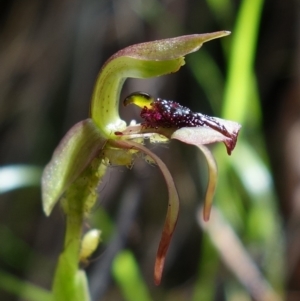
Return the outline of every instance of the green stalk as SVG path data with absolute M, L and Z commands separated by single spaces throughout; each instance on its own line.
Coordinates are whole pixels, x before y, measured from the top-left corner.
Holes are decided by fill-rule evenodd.
M 96 188 L 105 171 L 105 166 L 101 164 L 100 165 L 101 159 L 95 158 L 88 168 L 83 173 L 71 186 L 66 192 L 64 199 L 62 200 L 62 204 L 66 217 L 66 232 L 64 244 L 64 250 L 59 258 L 57 269 L 55 275 L 53 287 L 53 293 L 54 301 L 63 301 L 67 300 L 78 301 L 90 301 L 85 273 L 79 269 L 79 257 L 81 245 L 82 231 L 82 226 L 85 218 L 94 204 L 97 198 Z
M 54 280 L 53 291 L 54 301 L 73 300 L 79 300 L 77 297 L 79 292 L 77 286 L 77 276 L 79 256 L 82 232 L 82 226 L 84 218 L 84 213 L 81 196 L 73 197 L 69 197 L 68 194 L 64 200 L 64 209 L 66 213 L 66 232 L 64 244 L 64 250 L 60 256 Z M 73 185 L 68 192 L 72 193 L 76 189 Z

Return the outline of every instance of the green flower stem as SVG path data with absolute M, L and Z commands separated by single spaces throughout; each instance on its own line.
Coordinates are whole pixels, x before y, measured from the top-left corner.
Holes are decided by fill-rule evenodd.
M 76 297 L 79 295 L 78 289 L 81 287 L 77 285 L 77 277 L 78 265 L 82 231 L 82 226 L 84 218 L 84 211 L 82 201 L 79 197 L 75 198 L 69 198 L 64 200 L 64 209 L 66 212 L 66 232 L 63 253 L 60 255 L 53 285 L 53 295 L 55 301 L 72 300 L 80 300 Z
M 101 162 L 101 158 L 95 158 L 90 165 L 74 183 L 70 187 L 66 192 L 63 200 L 62 201 L 62 206 L 66 215 L 66 232 L 64 244 L 64 250 L 60 256 L 55 276 L 53 287 L 54 301 L 63 301 L 67 300 L 78 301 L 88 301 L 89 299 L 86 278 L 81 274 L 85 272 L 78 270 L 81 243 L 83 222 L 86 216 L 90 211 L 94 204 L 97 198 L 96 188 L 98 184 L 105 172 L 105 166 L 99 162 Z
M 84 219 L 84 211 L 82 203 L 82 200 L 73 198 L 75 199 L 69 199 L 68 203 L 70 212 L 66 216 L 66 232 L 64 244 L 64 249 L 66 253 L 69 260 L 73 263 L 70 268 L 77 270 L 81 240 L 82 232 L 82 226 Z

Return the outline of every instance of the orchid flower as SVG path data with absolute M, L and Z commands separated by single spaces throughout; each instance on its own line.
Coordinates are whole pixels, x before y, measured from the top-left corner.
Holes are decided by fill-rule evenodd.
M 204 42 L 217 38 L 228 35 L 227 30 L 213 33 L 191 35 L 139 44 L 128 47 L 116 53 L 105 63 L 97 79 L 91 103 L 91 117 L 73 126 L 62 140 L 55 151 L 51 161 L 45 168 L 42 179 L 42 191 L 43 209 L 48 216 L 57 202 L 62 199 L 63 209 L 67 215 L 72 215 L 75 207 L 86 217 L 97 198 L 96 189 L 108 164 L 131 166 L 136 156 L 142 153 L 160 168 L 167 185 L 169 198 L 166 218 L 155 262 L 154 280 L 156 284 L 160 284 L 166 254 L 176 225 L 179 209 L 179 199 L 175 184 L 171 175 L 166 166 L 160 158 L 143 145 L 145 138 L 154 143 L 166 142 L 171 139 L 176 139 L 188 144 L 196 145 L 204 154 L 207 160 L 209 169 L 209 178 L 204 207 L 204 220 L 208 221 L 217 177 L 217 167 L 212 154 L 205 145 L 216 142 L 224 142 L 229 155 L 234 148 L 240 128 L 238 123 L 217 118 L 193 112 L 175 102 L 152 97 L 146 93 L 140 92 L 131 93 L 124 101 L 124 105 L 134 104 L 141 107 L 142 124 L 128 124 L 119 117 L 118 106 L 120 92 L 125 79 L 129 77 L 140 78 L 149 78 L 175 72 L 184 64 L 184 56 L 199 49 Z M 64 246 L 68 246 L 67 237 Z

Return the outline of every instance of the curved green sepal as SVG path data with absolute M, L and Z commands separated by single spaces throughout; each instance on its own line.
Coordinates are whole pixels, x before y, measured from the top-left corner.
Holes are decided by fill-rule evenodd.
M 54 206 L 61 196 L 71 183 L 75 181 L 80 174 L 105 145 L 106 141 L 101 135 L 98 129 L 90 118 L 76 124 L 72 127 L 61 141 L 54 153 L 51 160 L 45 168 L 42 178 L 42 200 L 44 212 L 48 215 L 50 214 Z
M 154 269 L 154 281 L 156 285 L 160 284 L 164 267 L 166 255 L 176 226 L 179 212 L 179 198 L 175 184 L 173 179 L 167 167 L 161 159 L 156 155 L 144 146 L 140 144 L 133 141 L 109 141 L 110 144 L 121 148 L 135 149 L 145 154 L 150 157 L 153 162 L 157 164 L 161 171 L 163 175 L 167 185 L 168 191 L 168 204 L 167 213 L 163 230 L 157 253 L 156 258 Z
M 119 116 L 119 101 L 120 91 L 126 78 L 149 78 L 177 71 L 184 63 L 184 58 L 179 58 L 174 60 L 164 61 L 143 61 L 128 57 L 117 57 L 107 63 L 103 68 L 97 80 L 93 94 L 91 106 L 91 117 L 99 128 L 102 134 L 108 138 L 115 138 L 114 132 L 125 130 L 126 125 L 125 121 L 121 120 Z
M 141 60 L 154 61 L 159 61 L 172 60 L 181 57 L 185 56 L 187 54 L 197 51 L 201 47 L 203 43 L 214 39 L 229 35 L 231 33 L 228 31 L 219 31 L 217 32 L 201 34 L 195 34 L 153 41 L 137 44 L 127 47 L 119 51 L 110 58 L 107 63 L 114 58 L 122 56 L 126 56 Z
M 99 128 L 104 137 L 111 138 L 115 138 L 114 132 L 125 130 L 126 124 L 119 116 L 119 101 L 120 91 L 126 78 L 149 78 L 163 75 L 175 72 L 184 64 L 184 56 L 199 49 L 204 42 L 230 34 L 227 30 L 213 33 L 190 35 L 167 39 L 133 45 L 121 50 L 112 56 L 105 64 L 99 74 L 92 97 L 91 106 L 91 117 Z

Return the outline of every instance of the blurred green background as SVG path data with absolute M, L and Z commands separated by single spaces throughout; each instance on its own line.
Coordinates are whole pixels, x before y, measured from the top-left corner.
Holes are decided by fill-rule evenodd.
M 177 227 L 167 258 L 162 284 L 157 288 L 153 283 L 153 266 L 166 211 L 167 193 L 164 181 L 158 169 L 139 159 L 132 170 L 111 166 L 100 188 L 99 201 L 90 219 L 86 221 L 85 230 L 94 227 L 102 229 L 102 243 L 86 268 L 89 277 L 92 300 L 135 301 L 161 300 L 184 301 L 256 301 L 300 300 L 300 94 L 299 1 L 227 0 L 146 0 L 69 0 L 49 1 L 27 0 L 0 1 L 0 211 L 0 300 L 47 300 L 58 255 L 62 248 L 64 231 L 64 216 L 58 205 L 48 219 L 42 213 L 39 181 L 42 170 L 62 137 L 72 125 L 88 116 L 90 98 L 97 74 L 106 59 L 120 49 L 135 43 L 188 34 L 227 30 L 233 31 L 231 36 L 206 43 L 199 52 L 189 55 L 186 59 L 187 64 L 176 74 L 149 80 L 127 80 L 122 93 L 122 98 L 134 91 L 141 90 L 162 98 L 174 100 L 196 111 L 237 121 L 243 125 L 237 146 L 229 158 L 223 145 L 212 146 L 219 168 L 218 186 L 210 222 L 204 224 L 199 216 L 207 182 L 207 168 L 205 160 L 195 148 L 175 142 L 161 146 L 148 146 L 165 161 L 174 177 L 181 198 L 181 210 Z M 138 110 L 120 107 L 121 114 L 125 120 L 138 119 Z

